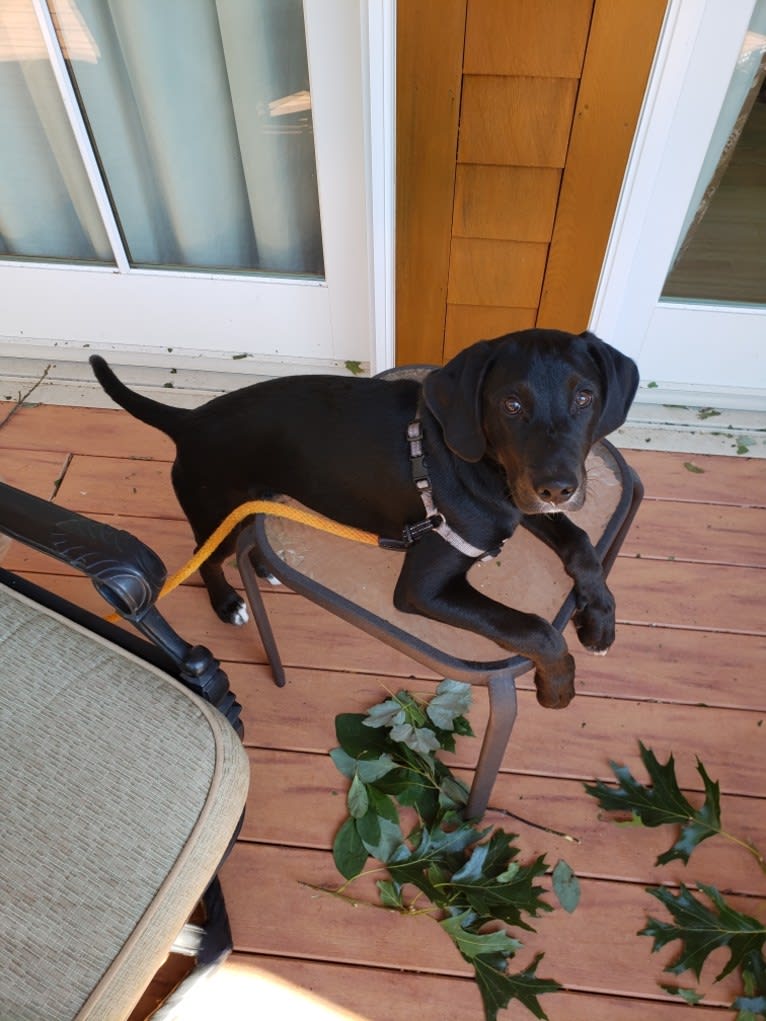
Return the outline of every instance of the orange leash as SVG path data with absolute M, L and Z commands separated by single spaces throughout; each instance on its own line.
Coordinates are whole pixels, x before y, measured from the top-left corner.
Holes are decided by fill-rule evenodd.
M 199 568 L 232 530 L 246 518 L 260 513 L 288 519 L 348 539 L 370 545 L 379 545 L 378 536 L 368 532 L 338 523 L 313 512 L 274 501 L 263 500 L 247 501 L 233 510 L 221 523 L 212 534 L 183 566 L 166 580 L 159 594 L 158 599 L 162 598 L 178 586 Z M 105 618 L 111 622 L 121 619 L 119 614 L 114 613 Z

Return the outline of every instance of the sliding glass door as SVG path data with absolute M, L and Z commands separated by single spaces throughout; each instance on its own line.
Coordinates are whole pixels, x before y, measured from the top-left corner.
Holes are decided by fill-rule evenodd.
M 364 5 L 346 0 L 50 0 L 17 0 L 0 4 L 0 132 L 4 153 L 0 166 L 0 283 L 4 312 L 0 334 L 27 342 L 174 348 L 319 360 L 369 360 L 371 351 L 371 242 L 369 162 L 370 131 Z
M 683 383 L 709 391 L 726 390 L 725 400 L 737 399 L 736 406 L 760 408 L 766 392 L 766 0 L 704 0 L 694 4 L 672 1 L 630 163 L 591 324 L 638 359 L 643 379 L 669 384 Z

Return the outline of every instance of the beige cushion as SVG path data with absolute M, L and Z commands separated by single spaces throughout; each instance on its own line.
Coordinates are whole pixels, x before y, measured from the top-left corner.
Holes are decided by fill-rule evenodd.
M 223 856 L 244 806 L 249 776 L 247 757 L 231 725 L 216 711 L 161 672 L 0 585 L 0 788 L 2 800 L 0 839 L 0 1017 L 19 1021 L 126 1017 L 159 966 Z
M 408 647 L 413 640 L 461 661 L 489 663 L 501 661 L 510 655 L 488 638 L 419 615 L 402 613 L 393 607 L 393 594 L 404 554 L 356 543 L 284 518 L 268 517 L 265 524 L 268 542 L 280 559 L 289 567 L 399 629 L 407 637 Z M 474 564 L 468 575 L 474 588 L 503 604 L 554 620 L 573 586 L 558 555 L 521 526 L 505 544 L 498 558 Z M 569 515 L 597 544 L 623 496 L 619 466 L 607 443 L 597 443 L 587 458 L 588 495 L 582 509 Z

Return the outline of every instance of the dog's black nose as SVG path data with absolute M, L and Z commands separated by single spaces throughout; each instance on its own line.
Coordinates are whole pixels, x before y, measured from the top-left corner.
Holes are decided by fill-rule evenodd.
M 550 479 L 538 484 L 535 488 L 538 497 L 545 502 L 558 505 L 566 502 L 573 497 L 577 489 L 577 483 L 574 479 L 569 480 L 559 479 Z

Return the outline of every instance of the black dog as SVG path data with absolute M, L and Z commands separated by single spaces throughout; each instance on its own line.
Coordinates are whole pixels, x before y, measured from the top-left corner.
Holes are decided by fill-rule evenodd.
M 586 534 L 559 511 L 579 509 L 586 497 L 585 459 L 593 443 L 623 423 L 638 383 L 635 363 L 588 332 L 578 336 L 558 331 L 529 330 L 472 345 L 420 382 L 303 375 L 265 381 L 214 399 L 194 411 L 172 408 L 128 390 L 98 355 L 90 359 L 95 374 L 109 396 L 136 417 L 168 434 L 178 447 L 171 480 L 200 545 L 231 510 L 246 501 L 282 493 L 331 518 L 408 546 L 395 592 L 395 607 L 482 634 L 535 662 L 538 699 L 544 706 L 563 707 L 573 698 L 574 663 L 560 634 L 543 618 L 512 609 L 478 593 L 466 580 L 467 569 L 486 552 L 496 550 L 520 523 L 557 551 L 575 584 L 578 608 L 575 621 L 580 641 L 592 651 L 605 652 L 614 640 L 614 601 L 605 583 L 600 562 Z M 233 538 L 223 543 L 200 570 L 214 608 L 222 620 L 239 624 L 248 620 L 244 603 L 223 576 L 222 562 L 233 550 Z

